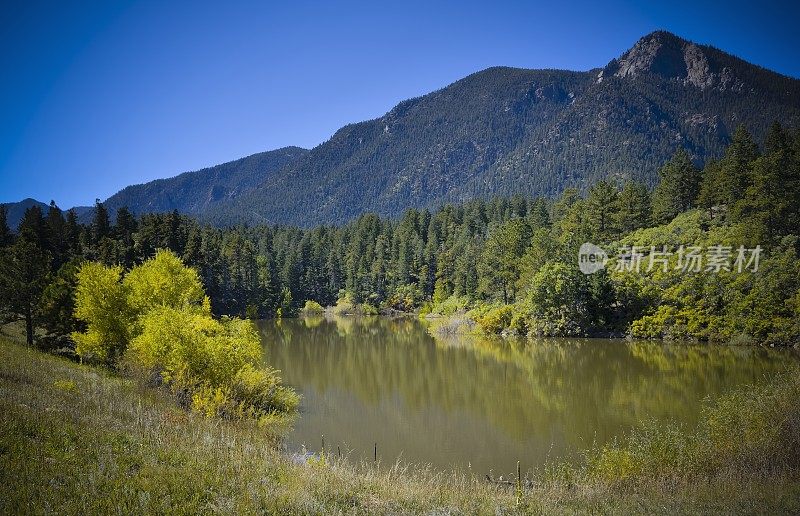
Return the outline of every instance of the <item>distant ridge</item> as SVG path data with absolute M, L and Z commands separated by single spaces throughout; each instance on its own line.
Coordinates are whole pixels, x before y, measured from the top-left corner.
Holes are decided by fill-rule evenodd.
M 286 147 L 279 149 L 255 154 L 230 162 L 192 172 L 187 172 L 171 178 L 156 180 L 143 184 L 129 186 L 107 199 L 104 203 L 112 215 L 121 207 L 126 206 L 137 214 L 152 212 L 166 212 L 177 210 L 182 213 L 198 216 L 206 212 L 218 204 L 231 202 L 240 196 L 254 190 L 271 176 L 309 151 L 298 147 Z M 84 223 L 91 219 L 94 210 L 84 210 L 80 218 Z
M 744 124 L 759 142 L 775 119 L 788 127 L 800 127 L 800 81 L 768 70 L 706 45 L 699 45 L 662 30 L 642 37 L 627 51 L 603 67 L 584 72 L 496 67 L 477 72 L 429 94 L 401 102 L 382 117 L 342 127 L 327 141 L 309 151 L 293 147 L 258 154 L 196 172 L 126 188 L 105 201 L 112 211 L 125 204 L 136 213 L 177 210 L 218 225 L 284 223 L 306 226 L 346 221 L 368 211 L 394 217 L 409 207 L 432 207 L 445 202 L 495 195 L 516 194 L 554 196 L 570 185 L 583 189 L 601 179 L 637 179 L 653 185 L 659 167 L 682 145 L 698 163 L 721 154 L 736 126 Z
M 12 231 L 16 231 L 24 215 L 26 210 L 34 206 L 39 206 L 46 216 L 49 205 L 31 198 L 27 198 L 21 201 L 12 203 L 5 203 L 1 204 L 7 209 L 7 223 Z

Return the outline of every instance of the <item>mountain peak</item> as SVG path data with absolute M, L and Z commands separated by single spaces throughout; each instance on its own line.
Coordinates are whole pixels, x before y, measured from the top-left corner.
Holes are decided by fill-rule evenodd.
M 515 194 L 555 196 L 568 186 L 584 188 L 601 179 L 632 178 L 653 185 L 659 167 L 682 145 L 699 161 L 720 155 L 735 128 L 744 123 L 757 141 L 763 138 L 770 124 L 776 120 L 789 127 L 800 127 L 800 80 L 784 77 L 707 45 L 699 45 L 661 29 L 646 35 L 602 70 L 574 71 L 494 67 L 479 71 L 426 95 L 401 102 L 381 117 L 341 127 L 329 140 L 308 151 L 290 147 L 247 157 L 214 167 L 124 189 L 105 202 L 110 212 L 125 204 L 137 214 L 177 210 L 218 225 L 274 223 L 309 225 L 342 223 L 368 211 L 395 217 L 408 207 L 420 208 L 478 197 Z
M 734 66 L 739 60 L 714 48 L 697 44 L 663 30 L 658 30 L 644 36 L 638 40 L 636 44 L 618 58 L 613 60 L 602 72 L 600 77 L 607 77 L 612 74 L 620 78 L 635 78 L 645 75 L 654 75 L 668 80 L 672 80 L 704 90 L 708 88 L 716 88 L 722 91 L 728 90 L 739 91 L 743 88 L 743 82 L 736 77 Z

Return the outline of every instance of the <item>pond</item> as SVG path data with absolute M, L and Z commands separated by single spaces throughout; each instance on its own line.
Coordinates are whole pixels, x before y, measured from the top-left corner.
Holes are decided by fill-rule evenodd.
M 623 435 L 642 420 L 653 418 L 692 426 L 699 420 L 702 400 L 740 385 L 762 381 L 768 373 L 784 369 L 788 362 L 797 360 L 794 352 L 753 347 L 732 347 L 600 339 L 496 339 L 465 336 L 442 339 L 429 336 L 424 323 L 413 318 L 315 318 L 259 321 L 267 364 L 281 370 L 282 379 L 302 393 L 301 414 L 287 440 L 289 448 L 319 452 L 324 434 L 326 450 L 346 452 L 352 460 L 372 460 L 376 443 L 380 462 L 425 463 L 439 469 L 498 475 L 514 472 L 518 459 L 526 471 L 552 460 L 577 460 L 581 451 Z

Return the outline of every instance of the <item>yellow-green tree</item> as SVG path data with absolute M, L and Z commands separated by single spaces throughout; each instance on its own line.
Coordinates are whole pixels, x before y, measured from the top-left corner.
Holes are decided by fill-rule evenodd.
M 204 303 L 205 295 L 202 283 L 196 270 L 187 266 L 172 252 L 168 250 L 159 250 L 153 258 L 131 269 L 124 281 L 130 307 L 138 316 L 158 307 L 171 307 L 176 308 L 188 306 L 199 306 Z
M 252 322 L 234 318 L 214 319 L 197 272 L 187 266 L 171 251 L 159 251 L 155 257 L 134 268 L 121 280 L 122 269 L 91 262 L 83 265 L 78 272 L 75 316 L 87 323 L 87 332 L 73 334 L 80 357 L 115 364 L 124 355 L 126 362 L 150 378 L 157 377 L 179 394 L 193 408 L 208 415 L 236 418 L 244 417 L 261 418 L 293 412 L 299 403 L 299 397 L 292 389 L 282 386 L 276 371 L 261 366 L 261 349 L 259 339 Z
M 127 346 L 130 336 L 130 326 L 133 321 L 132 312 L 128 303 L 126 289 L 121 280 L 122 267 L 109 267 L 96 262 L 87 262 L 82 264 L 77 274 L 77 286 L 75 296 L 75 316 L 86 323 L 88 329 L 84 332 L 75 332 L 71 335 L 76 344 L 76 351 L 82 359 L 109 363 L 113 363 L 121 357 Z

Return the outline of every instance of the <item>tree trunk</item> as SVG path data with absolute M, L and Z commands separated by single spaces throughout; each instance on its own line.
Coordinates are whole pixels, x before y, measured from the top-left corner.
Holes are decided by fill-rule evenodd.
M 25 312 L 26 337 L 26 341 L 29 346 L 33 346 L 33 331 L 32 310 L 30 306 L 27 306 Z

